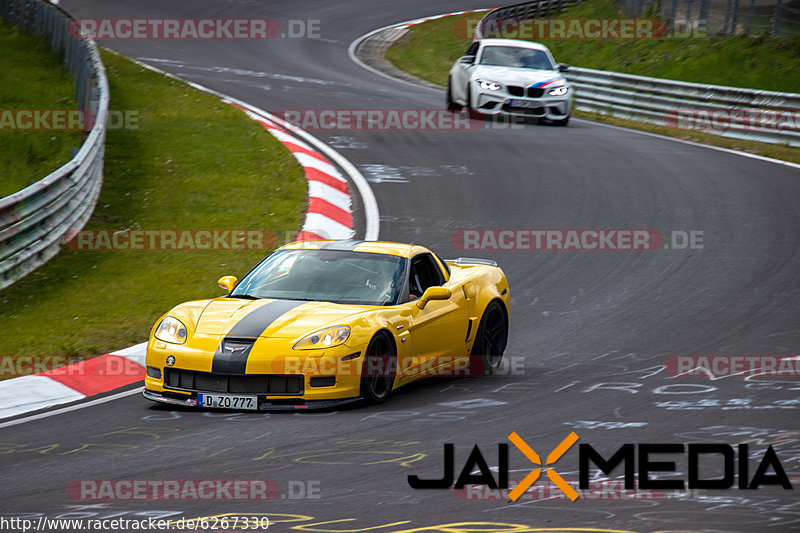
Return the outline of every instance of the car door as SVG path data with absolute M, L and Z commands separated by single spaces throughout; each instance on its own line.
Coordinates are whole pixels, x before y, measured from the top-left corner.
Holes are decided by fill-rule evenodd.
M 474 42 L 462 57 L 458 59 L 453 70 L 453 76 L 452 85 L 453 95 L 457 100 L 466 101 L 467 88 L 470 78 L 470 74 L 473 67 L 480 44 L 479 42 Z M 471 58 L 471 62 L 466 62 L 464 58 Z
M 431 253 L 425 252 L 417 255 L 411 259 L 409 274 L 409 283 L 410 335 L 416 361 L 426 369 L 431 369 L 454 360 L 453 356 L 464 356 L 465 342 L 468 326 L 468 312 L 463 291 L 460 286 L 453 286 L 446 284 L 444 274 Z M 416 303 L 426 288 L 435 286 L 444 286 L 451 289 L 452 295 L 448 300 L 429 300 L 422 310 Z

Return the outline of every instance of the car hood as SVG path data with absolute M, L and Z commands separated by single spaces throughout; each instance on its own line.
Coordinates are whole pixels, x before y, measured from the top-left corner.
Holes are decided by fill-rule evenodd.
M 195 333 L 201 335 L 251 338 L 256 337 L 285 338 L 295 338 L 326 327 L 347 323 L 348 319 L 354 315 L 365 312 L 365 308 L 361 306 L 344 305 L 322 302 L 308 302 L 292 300 L 247 300 L 220 298 L 209 302 L 198 318 L 195 325 Z
M 472 79 L 483 79 L 507 85 L 514 85 L 527 86 L 534 85 L 539 83 L 554 82 L 549 84 L 553 86 L 566 84 L 566 81 L 560 73 L 555 71 L 549 71 L 485 65 L 479 65 L 473 70 Z M 561 79 L 561 83 L 557 82 Z

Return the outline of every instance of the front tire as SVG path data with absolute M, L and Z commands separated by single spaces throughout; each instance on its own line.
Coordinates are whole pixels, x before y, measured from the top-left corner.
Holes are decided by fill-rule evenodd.
M 567 126 L 570 118 L 570 116 L 568 116 L 564 118 L 559 120 L 555 120 L 551 121 L 553 125 L 563 127 Z
M 483 115 L 472 107 L 471 92 L 471 86 L 468 84 L 466 95 L 466 104 L 464 107 L 468 113 L 471 119 L 478 120 L 483 120 Z
M 454 101 L 452 97 L 452 82 L 451 78 L 448 78 L 448 82 L 446 96 L 446 104 L 447 110 L 453 112 L 460 111 L 462 108 L 462 106 Z
M 492 301 L 487 307 L 482 316 L 471 354 L 473 356 L 480 356 L 484 374 L 491 374 L 499 368 L 507 342 L 508 327 L 501 302 Z
M 366 350 L 362 368 L 360 392 L 363 399 L 368 403 L 375 404 L 384 402 L 391 395 L 396 373 L 396 351 L 393 340 L 389 334 L 384 332 L 379 332 L 371 340 Z

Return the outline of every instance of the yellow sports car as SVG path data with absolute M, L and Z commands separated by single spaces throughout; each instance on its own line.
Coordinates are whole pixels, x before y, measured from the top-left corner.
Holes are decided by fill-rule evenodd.
M 506 277 L 493 261 L 463 258 L 444 261 L 423 246 L 383 242 L 347 241 L 313 241 L 287 244 L 269 255 L 240 280 L 227 275 L 217 282 L 228 294 L 219 298 L 182 303 L 164 315 L 153 327 L 147 349 L 144 398 L 156 401 L 187 406 L 252 410 L 298 409 L 327 407 L 358 400 L 376 403 L 386 400 L 394 389 L 426 376 L 489 373 L 500 364 L 507 340 L 510 296 Z

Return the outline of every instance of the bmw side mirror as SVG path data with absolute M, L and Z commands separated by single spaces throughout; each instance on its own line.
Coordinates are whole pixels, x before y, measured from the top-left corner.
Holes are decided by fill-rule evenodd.
M 459 62 L 463 64 L 471 65 L 475 63 L 476 56 L 469 55 L 471 56 L 464 56 L 459 59 Z
M 559 63 L 557 67 L 558 71 L 563 73 L 564 72 L 568 72 L 569 70 L 569 65 L 563 63 Z

